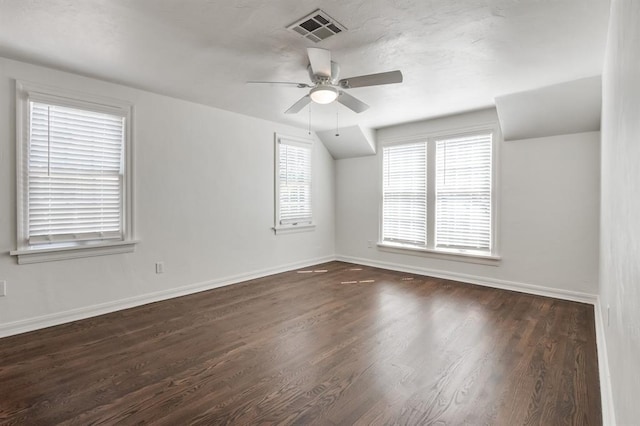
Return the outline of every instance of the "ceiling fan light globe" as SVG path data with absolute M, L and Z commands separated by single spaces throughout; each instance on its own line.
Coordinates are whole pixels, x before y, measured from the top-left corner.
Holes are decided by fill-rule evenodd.
M 320 86 L 314 88 L 310 91 L 309 95 L 314 102 L 320 104 L 328 104 L 334 101 L 338 96 L 338 91 L 336 88 L 329 86 Z

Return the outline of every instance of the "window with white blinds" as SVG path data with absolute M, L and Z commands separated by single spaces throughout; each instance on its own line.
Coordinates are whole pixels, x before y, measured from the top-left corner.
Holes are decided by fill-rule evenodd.
M 17 199 L 18 203 L 17 248 L 9 253 L 16 256 L 20 264 L 129 252 L 134 252 L 131 168 L 131 129 L 132 105 L 126 102 L 37 84 L 16 81 L 16 95 Z
M 413 244 L 424 246 L 427 240 L 427 163 L 426 142 L 405 144 L 383 147 L 383 208 L 382 241 Z
M 311 189 L 312 179 L 311 160 L 312 144 L 306 141 L 279 136 L 276 137 L 276 227 L 292 227 L 312 224 L 312 204 Z
M 435 188 L 436 196 L 435 247 L 440 248 L 478 250 L 487 252 L 491 250 L 492 220 L 492 133 L 482 133 L 436 140 L 436 177 Z
M 72 241 L 115 239 L 123 239 L 123 160 L 125 129 L 124 117 L 46 103 L 31 101 L 29 122 L 27 207 L 28 211 L 28 241 L 30 245 Z
M 496 257 L 495 236 L 495 213 L 493 187 L 494 183 L 494 143 L 495 127 L 487 126 L 468 131 L 443 135 L 426 135 L 403 142 L 393 142 L 382 146 L 382 208 L 380 246 L 404 249 L 417 249 L 423 252 L 436 252 L 469 256 Z

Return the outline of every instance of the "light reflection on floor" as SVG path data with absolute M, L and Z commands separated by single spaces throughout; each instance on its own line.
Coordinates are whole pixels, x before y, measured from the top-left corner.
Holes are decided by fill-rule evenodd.
M 370 349 L 376 356 L 372 357 L 375 381 L 380 395 L 390 405 L 412 397 L 424 404 L 424 396 L 431 395 L 439 401 L 430 401 L 434 406 L 447 405 L 444 401 L 465 397 L 465 380 L 478 374 L 478 364 L 485 371 L 493 371 L 498 375 L 501 367 L 495 364 L 490 354 L 493 348 L 491 339 L 475 339 L 459 343 L 460 338 L 482 334 L 483 327 L 491 326 L 484 306 L 471 302 L 466 306 L 461 306 L 459 297 L 455 301 L 445 293 L 422 297 L 416 287 L 424 283 L 420 280 L 402 278 L 400 282 L 379 281 L 383 288 L 378 294 L 375 321 L 385 332 Z M 459 392 L 445 395 L 431 392 L 440 380 L 460 380 Z M 436 357 L 422 359 L 424 345 L 458 349 L 445 350 Z M 425 378 L 424 371 L 417 374 L 410 365 L 423 364 L 425 369 L 433 370 L 430 383 L 416 381 L 418 377 Z M 460 316 L 467 317 L 463 323 L 451 319 Z M 394 388 L 389 388 L 389 383 L 395 383 Z
M 417 404 L 432 404 L 436 418 L 438 406 L 446 406 L 452 401 L 466 398 L 470 379 L 481 373 L 502 374 L 499 366 L 490 355 L 493 348 L 492 339 L 469 339 L 469 336 L 479 336 L 484 333 L 483 328 L 493 325 L 487 322 L 486 307 L 470 299 L 464 304 L 464 296 L 450 296 L 445 282 L 426 282 L 429 278 L 417 276 L 400 276 L 393 281 L 369 279 L 362 268 L 349 268 L 344 281 L 335 281 L 345 285 L 367 284 L 376 286 L 376 298 L 370 299 L 377 307 L 362 326 L 353 329 L 353 336 L 335 336 L 344 341 L 344 348 L 351 347 L 358 350 L 370 363 L 361 373 L 357 386 L 375 387 L 380 398 L 380 406 L 394 405 L 400 401 L 415 400 Z M 318 334 L 333 334 L 330 323 L 328 327 L 303 329 L 291 334 L 280 346 L 282 357 L 295 352 L 297 348 L 313 346 L 322 340 Z M 373 321 L 374 327 L 380 331 L 375 341 L 364 347 L 358 345 L 360 330 L 366 330 Z M 308 383 L 321 373 L 315 368 L 307 368 L 303 377 L 296 378 Z M 443 347 L 444 351 L 426 358 L 424 345 Z M 442 285 L 441 289 L 426 296 L 420 290 L 421 285 Z M 322 353 L 322 348 L 318 347 L 318 363 L 323 364 L 330 355 Z M 325 273 L 325 269 L 296 271 L 300 273 Z M 448 393 L 433 393 L 433 387 L 443 387 Z M 414 371 L 415 365 L 423 365 L 424 369 Z M 456 382 L 456 386 L 443 385 Z M 465 337 L 468 341 L 460 342 Z M 460 316 L 465 318 L 461 323 Z

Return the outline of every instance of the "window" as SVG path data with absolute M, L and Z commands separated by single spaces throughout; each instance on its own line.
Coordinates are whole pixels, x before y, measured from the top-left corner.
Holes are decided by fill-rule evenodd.
M 282 232 L 313 229 L 313 224 L 311 186 L 312 175 L 311 170 L 311 164 L 312 142 L 308 140 L 293 138 L 276 134 L 275 153 L 275 169 L 276 217 L 274 231 Z
M 130 251 L 132 230 L 130 169 L 130 132 L 131 106 L 124 104 L 115 104 L 110 100 L 106 101 L 24 84 L 19 82 L 17 86 L 18 126 L 17 138 L 18 154 L 18 250 L 12 253 L 18 256 L 21 263 Z
M 383 148 L 383 240 L 393 242 L 425 246 L 427 239 L 426 207 L 427 201 L 426 150 L 426 142 L 421 142 L 392 146 Z
M 436 140 L 436 177 L 435 190 L 436 194 L 435 247 L 440 248 L 477 250 L 484 252 L 491 252 L 491 190 L 492 185 L 491 162 L 492 140 L 491 134 L 481 134 Z
M 404 141 L 383 146 L 382 153 L 382 197 L 381 246 L 460 255 L 465 255 L 494 258 L 496 253 L 495 234 L 495 219 L 494 173 L 493 169 L 495 129 L 485 128 L 459 134 L 428 136 L 418 140 Z

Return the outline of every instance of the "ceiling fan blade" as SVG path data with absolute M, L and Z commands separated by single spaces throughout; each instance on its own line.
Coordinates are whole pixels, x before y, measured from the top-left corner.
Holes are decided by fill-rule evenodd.
M 313 74 L 329 78 L 331 78 L 331 53 L 329 50 L 317 48 L 307 48 L 307 51 L 312 71 Z
M 403 82 L 403 76 L 400 70 L 374 74 L 373 74 L 341 79 L 338 84 L 344 88 L 353 88 L 369 86 L 399 83 Z
M 340 91 L 337 101 L 355 112 L 359 113 L 363 112 L 369 108 L 369 106 L 356 98 L 350 95 L 343 91 Z
M 250 84 L 268 84 L 272 86 L 285 85 L 295 86 L 299 88 L 308 88 L 312 87 L 311 85 L 304 83 L 290 82 L 268 81 L 248 81 L 245 83 Z
M 289 109 L 285 111 L 285 114 L 293 114 L 297 113 L 301 110 L 307 105 L 311 102 L 310 95 L 306 95 L 292 105 Z

